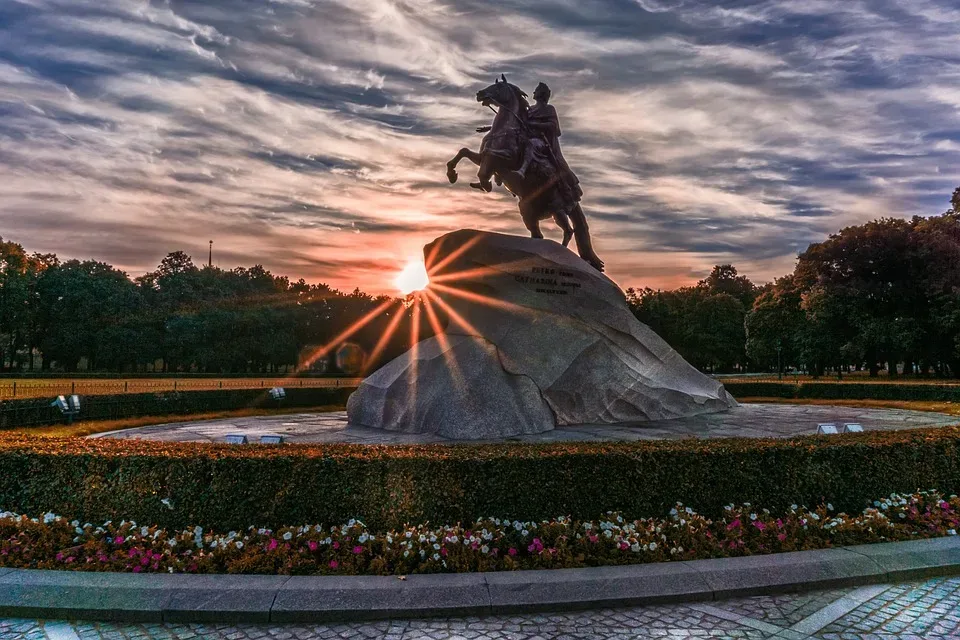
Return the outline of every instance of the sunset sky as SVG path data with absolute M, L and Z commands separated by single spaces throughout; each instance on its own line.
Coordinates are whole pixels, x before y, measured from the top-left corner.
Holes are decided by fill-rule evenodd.
M 530 93 L 540 79 L 550 84 L 561 120 L 566 158 L 580 177 L 597 250 L 620 285 L 668 288 L 695 282 L 716 263 L 731 262 L 758 283 L 790 271 L 798 251 L 843 226 L 879 217 L 941 213 L 960 180 L 960 10 L 954 0 L 710 2 L 654 0 L 229 0 L 146 2 L 130 0 L 0 0 L 0 236 L 36 251 L 109 261 L 134 276 L 153 268 L 166 253 L 182 249 L 204 263 L 210 238 L 220 267 L 263 265 L 276 273 L 375 293 L 392 291 L 392 275 L 439 234 L 466 227 L 525 234 L 514 200 L 503 189 L 484 195 L 466 186 L 475 169 L 465 161 L 459 184 L 447 184 L 444 164 L 461 146 L 478 147 L 476 128 L 492 118 L 473 96 L 502 72 Z

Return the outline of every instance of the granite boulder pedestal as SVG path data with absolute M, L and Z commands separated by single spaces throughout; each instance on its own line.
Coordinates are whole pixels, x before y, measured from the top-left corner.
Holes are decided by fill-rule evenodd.
M 430 433 L 453 439 L 490 439 L 545 432 L 559 425 L 632 423 L 723 411 L 737 405 L 719 382 L 696 370 L 654 332 L 634 317 L 618 284 L 556 242 L 463 229 L 443 236 L 424 248 L 430 283 L 419 295 L 426 312 L 447 320 L 445 332 L 427 339 L 369 376 L 348 399 L 349 424 L 403 432 Z

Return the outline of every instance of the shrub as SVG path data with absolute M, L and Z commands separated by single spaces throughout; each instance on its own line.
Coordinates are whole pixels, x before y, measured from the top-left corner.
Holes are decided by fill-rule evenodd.
M 383 446 L 337 444 L 272 446 L 150 442 L 137 440 L 37 438 L 14 434 L 0 435 L 0 506 L 21 513 L 53 512 L 88 522 L 129 519 L 170 527 L 200 526 L 229 530 L 255 525 L 271 527 L 303 522 L 336 523 L 358 517 L 375 530 L 402 527 L 405 523 L 470 522 L 484 516 L 539 520 L 561 514 L 586 519 L 607 511 L 619 511 L 636 518 L 662 514 L 678 501 L 695 506 L 710 517 L 721 513 L 724 505 L 746 501 L 782 511 L 792 504 L 832 503 L 842 510 L 855 513 L 876 496 L 931 487 L 950 493 L 960 493 L 960 427 L 777 439 L 724 439 L 603 443 Z
M 832 546 L 956 535 L 960 499 L 930 492 L 879 499 L 859 515 L 834 514 L 829 503 L 811 511 L 795 505 L 779 516 L 747 504 L 726 507 L 721 517 L 711 520 L 678 503 L 666 517 L 629 520 L 613 512 L 598 521 L 578 521 L 563 517 L 534 523 L 487 518 L 462 526 L 412 526 L 383 533 L 371 531 L 361 522 L 352 521 L 340 526 L 305 525 L 274 530 L 253 527 L 241 532 L 216 533 L 197 526 L 178 531 L 124 521 L 97 526 L 77 520 L 69 522 L 48 512 L 41 520 L 0 512 L 0 566 L 40 569 L 145 572 L 308 574 L 396 574 L 580 567 L 737 556 L 823 548 Z
M 80 419 L 97 420 L 106 420 L 154 415 L 188 414 L 249 408 L 282 407 L 306 407 L 345 403 L 353 388 L 302 387 L 286 387 L 286 397 L 279 403 L 270 397 L 267 389 L 229 389 L 219 390 L 82 396 Z M 25 399 L 0 402 L 0 429 L 56 424 L 64 421 L 58 409 L 51 407 L 51 399 Z
M 736 398 L 758 397 L 820 399 L 919 401 L 953 401 L 960 402 L 960 385 L 873 383 L 824 382 L 804 382 L 799 384 L 779 382 L 730 382 L 723 385 Z

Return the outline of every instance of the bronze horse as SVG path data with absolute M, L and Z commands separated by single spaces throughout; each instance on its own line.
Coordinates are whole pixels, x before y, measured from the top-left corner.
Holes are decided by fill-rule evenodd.
M 479 166 L 478 174 L 479 182 L 471 185 L 486 191 L 491 190 L 490 179 L 495 176 L 512 193 L 519 197 L 519 207 L 522 219 L 532 238 L 543 238 L 539 223 L 552 216 L 564 233 L 563 245 L 567 247 L 572 235 L 576 240 L 579 255 L 598 270 L 603 271 L 604 265 L 593 249 L 586 218 L 578 200 L 578 196 L 564 177 L 547 144 L 539 144 L 527 123 L 528 104 L 524 92 L 501 76 L 495 83 L 477 93 L 477 101 L 486 106 L 494 105 L 498 108 L 489 133 L 485 136 L 478 153 L 464 147 L 447 164 L 447 175 L 451 183 L 457 182 L 457 166 L 464 157 Z M 533 159 L 524 175 L 517 174 L 527 152 L 534 153 Z

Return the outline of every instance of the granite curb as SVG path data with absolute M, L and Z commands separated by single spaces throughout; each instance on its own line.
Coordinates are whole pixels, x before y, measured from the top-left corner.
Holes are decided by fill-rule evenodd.
M 483 573 L 394 576 L 294 576 L 142 574 L 0 569 L 0 617 L 156 622 L 250 623 L 324 622 L 467 615 L 483 615 L 718 600 L 732 597 L 909 580 L 960 573 L 960 537 L 940 538 L 745 557 L 590 568 Z

